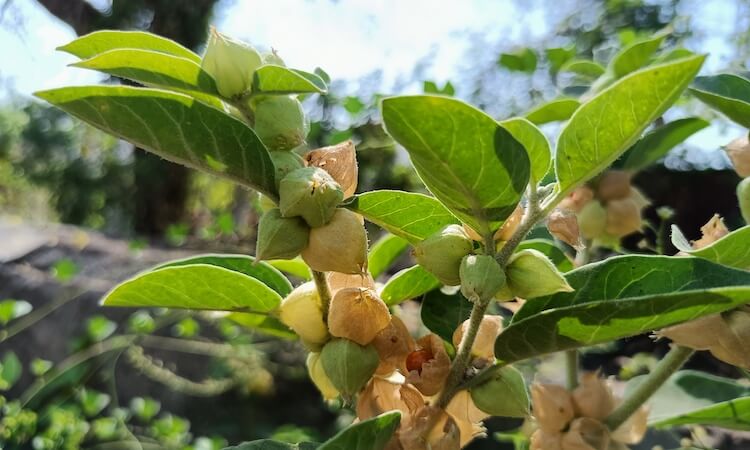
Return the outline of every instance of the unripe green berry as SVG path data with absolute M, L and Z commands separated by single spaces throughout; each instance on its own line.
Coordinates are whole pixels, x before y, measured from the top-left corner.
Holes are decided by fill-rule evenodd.
M 270 151 L 288 151 L 304 143 L 309 130 L 309 124 L 306 118 L 300 102 L 295 98 L 287 96 L 266 96 L 253 102 L 255 115 L 254 131 Z
M 260 260 L 283 259 L 293 259 L 307 247 L 310 229 L 300 217 L 282 217 L 279 208 L 273 208 L 266 212 L 259 221 L 256 248 L 256 258 Z
M 290 173 L 294 171 L 305 167 L 305 161 L 301 156 L 293 152 L 279 151 L 271 151 L 269 153 L 275 168 L 275 179 L 276 187 L 279 188 L 281 180 L 284 178 Z
M 345 399 L 350 399 L 360 391 L 374 374 L 379 363 L 378 353 L 372 345 L 362 346 L 346 339 L 335 339 L 328 342 L 321 351 L 321 359 L 322 365 L 331 382 L 339 391 Z
M 343 199 L 343 193 L 340 187 L 327 172 L 319 168 L 307 167 L 292 171 L 281 180 L 279 187 L 280 202 L 279 206 L 283 217 L 301 216 L 310 227 L 320 227 L 328 223 L 336 212 L 336 207 Z
M 486 413 L 494 416 L 523 418 L 528 416 L 530 402 L 523 376 L 518 370 L 510 366 L 506 366 L 495 372 L 492 378 L 485 382 L 471 388 L 470 393 L 472 399 L 477 407 Z
M 201 65 L 203 70 L 214 78 L 218 92 L 225 98 L 237 97 L 250 89 L 255 71 L 263 63 L 260 54 L 253 48 L 241 42 L 230 38 L 218 32 L 212 27 L 207 47 Z
M 740 209 L 742 216 L 747 224 L 750 224 L 750 177 L 743 179 L 738 185 L 737 190 L 737 195 L 739 202 Z
M 493 256 L 486 255 L 468 255 L 463 258 L 460 267 L 461 293 L 470 300 L 474 301 L 491 298 L 506 284 L 506 277 L 502 268 Z
M 413 253 L 418 263 L 434 275 L 445 285 L 457 285 L 461 284 L 460 273 L 461 260 L 473 250 L 473 243 L 460 225 L 449 225 L 439 232 L 427 238 L 415 246 Z

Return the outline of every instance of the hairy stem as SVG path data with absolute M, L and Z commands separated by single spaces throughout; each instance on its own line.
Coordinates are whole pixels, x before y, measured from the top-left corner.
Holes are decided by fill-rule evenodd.
M 326 276 L 325 272 L 321 272 L 312 270 L 313 279 L 315 283 L 321 302 L 324 321 L 328 322 L 327 321 L 328 314 L 331 300 L 331 293 L 329 285 Z
M 572 391 L 574 389 L 578 386 L 578 376 L 579 354 L 577 350 L 573 349 L 565 352 L 566 364 L 566 381 L 567 389 Z
M 683 346 L 674 345 L 664 358 L 658 363 L 654 369 L 624 400 L 606 420 L 606 424 L 610 430 L 616 430 L 650 398 L 667 380 L 676 371 L 693 355 L 694 350 Z

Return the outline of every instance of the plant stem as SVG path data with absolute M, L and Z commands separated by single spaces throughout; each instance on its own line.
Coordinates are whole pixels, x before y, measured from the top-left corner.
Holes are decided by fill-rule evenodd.
M 324 321 L 328 322 L 327 321 L 328 314 L 331 300 L 331 295 L 330 288 L 328 284 L 325 272 L 322 272 L 311 270 L 313 277 L 321 302 Z
M 571 391 L 578 386 L 578 376 L 579 354 L 577 350 L 573 349 L 565 352 L 566 362 L 566 379 L 567 389 Z
M 664 358 L 658 363 L 654 369 L 625 399 L 606 420 L 606 424 L 612 432 L 617 429 L 649 399 L 667 380 L 676 371 L 693 355 L 694 350 L 690 348 L 676 345 L 674 345 Z

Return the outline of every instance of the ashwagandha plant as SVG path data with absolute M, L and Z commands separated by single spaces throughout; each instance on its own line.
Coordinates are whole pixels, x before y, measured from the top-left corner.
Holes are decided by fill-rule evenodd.
M 311 378 L 326 399 L 340 398 L 356 408 L 358 421 L 325 443 L 292 445 L 263 441 L 242 444 L 239 448 L 400 449 L 458 449 L 483 433 L 482 421 L 490 416 L 527 418 L 532 426 L 524 445 L 533 449 L 622 449 L 641 440 L 648 426 L 715 425 L 733 429 L 749 429 L 750 399 L 747 389 L 732 381 L 687 371 L 675 373 L 695 350 L 705 350 L 738 367 L 749 369 L 750 226 L 729 232 L 717 218 L 704 228 L 704 238 L 691 244 L 676 230 L 673 237 L 683 256 L 622 255 L 590 263 L 591 247 L 618 247 L 620 237 L 641 229 L 641 208 L 649 201 L 629 184 L 632 173 L 649 164 L 706 123 L 691 117 L 651 128 L 689 87 L 694 95 L 745 127 L 750 127 L 750 81 L 734 75 L 695 78 L 706 57 L 683 50 L 658 52 L 664 35 L 636 42 L 618 53 L 606 68 L 590 62 L 586 74 L 595 76 L 583 97 L 555 99 L 523 116 L 500 121 L 457 99 L 432 95 L 387 97 L 380 104 L 385 130 L 408 152 L 414 168 L 433 196 L 397 191 L 373 191 L 356 194 L 357 166 L 353 142 L 312 150 L 304 142 L 309 127 L 298 97 L 326 93 L 326 84 L 318 75 L 288 68 L 275 53 L 265 54 L 213 31 L 203 58 L 164 38 L 141 32 L 102 31 L 81 37 L 60 49 L 83 59 L 74 65 L 129 79 L 147 87 L 107 86 L 67 87 L 40 92 L 36 95 L 92 125 L 165 158 L 230 180 L 261 193 L 266 210 L 259 224 L 256 255 L 203 255 L 158 266 L 115 287 L 102 301 L 105 306 L 184 308 L 223 311 L 233 320 L 261 331 L 290 327 L 310 351 L 307 366 Z M 578 374 L 577 349 L 654 331 L 675 341 L 669 353 L 620 399 L 597 373 Z M 568 385 L 528 384 L 513 364 L 557 352 L 566 353 Z M 648 415 L 647 401 L 667 382 L 691 399 L 706 381 L 727 387 L 698 401 Z M 399 302 L 421 297 L 421 321 L 431 332 L 415 340 L 399 316 Z M 746 177 L 750 152 L 746 137 L 728 147 L 736 169 Z M 411 245 L 417 263 L 378 284 L 393 260 Z M 536 124 L 564 120 L 554 151 Z M 363 218 L 390 232 L 369 249 Z M 557 240 L 525 239 L 533 228 L 545 225 Z M 744 217 L 749 219 L 748 179 L 738 189 Z M 281 270 L 310 281 L 294 287 Z M 565 70 L 586 66 L 582 61 L 571 61 Z M 566 254 L 576 252 L 575 265 Z

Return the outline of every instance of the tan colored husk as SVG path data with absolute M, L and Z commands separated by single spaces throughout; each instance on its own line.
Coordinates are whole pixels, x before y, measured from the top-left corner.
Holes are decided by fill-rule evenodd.
M 378 369 L 378 373 L 389 373 L 396 369 L 400 370 L 402 374 L 407 373 L 405 364 L 406 358 L 410 352 L 414 351 L 416 345 L 413 339 L 405 325 L 398 317 L 392 316 L 389 324 L 377 334 L 372 342 L 379 355 L 381 363 Z
M 723 220 L 723 218 L 718 214 L 714 214 L 710 220 L 706 224 L 701 227 L 702 237 L 692 243 L 693 248 L 697 250 L 705 247 L 715 242 L 730 233 Z
M 546 431 L 540 428 L 533 433 L 530 440 L 530 450 L 562 450 L 562 434 L 559 432 L 552 432 Z
M 630 196 L 631 190 L 631 173 L 620 170 L 608 170 L 601 175 L 597 184 L 595 196 L 601 201 L 606 203 L 611 200 L 616 200 L 625 198 Z
M 587 186 L 582 186 L 575 189 L 560 202 L 558 206 L 560 209 L 569 210 L 577 213 L 581 211 L 583 207 L 591 201 L 594 197 L 594 191 Z
M 472 241 L 483 242 L 483 237 L 467 224 L 462 224 L 462 227 L 464 231 Z
M 550 432 L 558 432 L 564 429 L 574 418 L 574 406 L 570 395 L 564 387 L 552 384 L 544 384 L 536 383 L 531 385 L 531 392 L 533 408 L 533 413 L 536 418 L 541 429 Z
M 637 444 L 642 440 L 646 433 L 648 426 L 647 422 L 649 414 L 649 410 L 647 406 L 642 406 L 634 413 L 619 427 L 611 434 L 612 440 L 626 444 Z
M 441 338 L 433 333 L 420 338 L 417 342 L 417 348 L 424 348 L 429 350 L 434 357 L 422 365 L 421 372 L 417 370 L 411 370 L 406 377 L 407 382 L 413 384 L 423 395 L 430 396 L 437 394 L 442 388 L 450 370 L 450 359 L 446 351 Z
M 718 336 L 726 326 L 719 313 L 713 315 L 705 316 L 695 320 L 672 326 L 657 331 L 656 335 L 668 338 L 677 344 L 699 350 L 707 350 L 718 344 Z
M 303 260 L 314 270 L 322 272 L 332 271 L 350 274 L 358 274 L 364 272 L 366 264 L 367 244 L 367 235 L 357 214 L 339 207 L 329 223 L 323 226 L 311 229 L 308 245 L 301 253 Z
M 413 417 L 425 404 L 425 400 L 416 388 L 408 384 L 400 384 L 392 382 L 376 376 L 372 378 L 364 389 L 360 392 L 356 409 L 357 416 L 359 420 L 366 420 L 391 410 L 398 410 L 402 412 L 401 422 L 401 426 L 405 428 L 409 425 Z
M 486 430 L 481 421 L 491 416 L 477 408 L 472 399 L 468 390 L 462 390 L 457 393 L 446 407 L 446 411 L 455 421 L 460 431 L 460 445 L 463 447 L 473 440 L 486 435 Z
M 636 202 L 630 198 L 609 201 L 606 206 L 607 216 L 606 232 L 610 235 L 617 237 L 622 237 L 631 234 L 640 230 L 642 225 L 640 208 Z
M 724 333 L 719 335 L 718 346 L 711 348 L 711 352 L 718 358 L 733 365 L 750 370 L 750 352 L 748 349 L 748 342 L 750 342 L 750 307 L 744 306 L 737 309 L 722 313 L 721 316 L 725 324 Z
M 573 211 L 557 208 L 550 213 L 547 222 L 547 227 L 550 233 L 555 237 L 577 249 L 583 247 L 581 240 L 579 227 L 577 218 Z
M 344 192 L 344 198 L 351 197 L 356 192 L 358 177 L 358 168 L 354 143 L 350 139 L 344 142 L 336 145 L 316 149 L 307 153 L 304 158 L 308 166 L 318 167 L 324 170 L 330 174 L 332 178 L 338 182 Z
M 328 316 L 328 328 L 333 336 L 349 339 L 361 345 L 368 345 L 380 331 L 387 327 L 391 321 L 391 315 L 387 307 L 374 290 L 365 288 L 346 288 L 338 291 L 331 301 Z
M 493 238 L 497 241 L 506 241 L 510 239 L 517 229 L 523 217 L 525 211 L 522 205 L 519 204 L 510 216 L 506 220 L 500 228 L 495 233 Z
M 485 315 L 482 320 L 475 340 L 471 350 L 472 355 L 490 360 L 494 360 L 494 345 L 498 335 L 503 331 L 503 320 L 502 316 L 494 315 Z M 469 320 L 467 319 L 455 330 L 452 339 L 453 344 L 457 349 L 469 325 Z
M 348 274 L 337 272 L 326 272 L 326 278 L 329 285 L 329 289 L 332 297 L 335 296 L 338 291 L 342 289 L 360 287 L 372 289 L 375 289 L 375 283 L 372 277 L 369 273 Z
M 600 420 L 605 419 L 613 410 L 615 406 L 615 400 L 611 390 L 605 379 L 601 378 L 598 372 L 586 372 L 582 374 L 579 386 L 573 390 L 571 394 L 575 410 L 577 416 L 588 417 Z
M 586 417 L 581 417 L 572 421 L 569 430 L 563 434 L 562 441 L 562 450 L 608 450 L 611 439 L 607 428 L 600 421 Z
M 460 443 L 460 431 L 454 419 L 442 409 L 432 406 L 427 405 L 420 409 L 414 417 L 409 428 L 402 429 L 399 433 L 400 442 L 404 450 L 459 450 L 461 446 Z
M 750 143 L 748 135 L 735 139 L 728 144 L 725 149 L 737 174 L 742 178 L 750 177 Z

